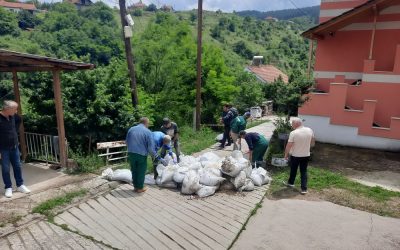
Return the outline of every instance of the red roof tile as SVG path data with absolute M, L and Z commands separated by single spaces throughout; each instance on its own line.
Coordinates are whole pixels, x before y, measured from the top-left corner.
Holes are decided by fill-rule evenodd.
M 31 10 L 37 10 L 36 6 L 32 3 L 28 3 L 14 2 L 9 2 L 2 0 L 0 0 L 0 5 L 1 7 L 10 8 L 18 9 Z
M 262 65 L 258 66 L 249 66 L 248 69 L 258 77 L 267 82 L 270 83 L 274 82 L 280 76 L 281 76 L 284 82 L 287 83 L 288 83 L 288 76 L 281 71 L 279 69 L 272 65 Z

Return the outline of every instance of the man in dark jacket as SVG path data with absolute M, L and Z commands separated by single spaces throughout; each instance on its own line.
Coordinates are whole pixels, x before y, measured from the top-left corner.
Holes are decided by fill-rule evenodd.
M 249 149 L 249 161 L 254 165 L 256 162 L 260 164 L 264 161 L 264 156 L 268 148 L 269 142 L 264 136 L 260 134 L 255 132 L 251 132 L 247 133 L 246 131 L 240 131 L 239 134 L 240 138 L 245 139 L 248 145 Z
M 231 124 L 232 120 L 236 118 L 238 116 L 238 112 L 236 108 L 232 107 L 233 106 L 229 104 L 225 104 L 223 107 L 223 113 L 222 111 L 221 121 L 224 125 L 224 131 L 223 138 L 219 147 L 221 149 L 223 149 L 227 140 L 228 142 L 228 144 L 226 146 L 230 146 L 232 142 L 232 140 L 230 137 Z
M 30 193 L 30 191 L 25 185 L 22 177 L 22 173 L 20 160 L 20 156 L 18 138 L 18 130 L 21 120 L 21 118 L 16 114 L 18 106 L 17 102 L 11 101 L 4 101 L 2 109 L 0 113 L 0 152 L 1 156 L 2 176 L 5 187 L 5 195 L 8 199 L 12 197 L 12 184 L 10 176 L 10 162 L 12 166 L 17 187 L 17 191 L 24 193 Z

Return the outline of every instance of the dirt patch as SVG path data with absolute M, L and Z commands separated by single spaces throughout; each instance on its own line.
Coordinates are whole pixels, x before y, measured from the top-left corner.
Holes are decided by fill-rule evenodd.
M 268 192 L 268 199 L 274 200 L 287 199 L 291 199 L 313 201 L 320 201 L 324 200 L 340 205 L 348 207 L 355 209 L 369 212 L 384 216 L 400 218 L 400 198 L 398 197 L 392 198 L 388 201 L 384 202 L 361 196 L 350 191 L 342 189 L 334 188 L 325 189 L 321 191 L 310 190 L 307 195 L 301 195 L 299 190 L 295 188 L 284 188 L 274 191 Z
M 390 171 L 400 173 L 400 154 L 398 153 L 350 147 L 320 143 L 317 144 L 313 151 L 312 165 L 330 169 L 333 170 L 342 172 L 345 174 L 351 173 L 352 170 L 365 171 Z

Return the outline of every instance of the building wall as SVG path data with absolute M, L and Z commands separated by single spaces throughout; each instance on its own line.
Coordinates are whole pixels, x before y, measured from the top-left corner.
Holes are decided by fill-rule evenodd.
M 304 125 L 313 129 L 317 141 L 321 142 L 337 144 L 341 145 L 377 149 L 381 150 L 396 151 L 400 151 L 400 140 L 389 139 L 376 137 L 359 135 L 357 127 L 338 125 L 332 125 L 329 117 L 318 116 L 312 115 L 300 115 L 301 118 L 305 120 Z
M 320 13 L 320 23 L 330 20 L 332 18 L 352 9 L 353 8 L 364 3 L 368 1 L 369 0 L 321 0 Z

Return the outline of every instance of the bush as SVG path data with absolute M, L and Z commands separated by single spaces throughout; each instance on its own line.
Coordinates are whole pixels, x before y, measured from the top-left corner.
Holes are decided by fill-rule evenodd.
M 141 9 L 136 9 L 133 11 L 133 15 L 136 16 L 142 16 L 143 14 L 143 10 Z
M 85 156 L 80 153 L 75 153 L 71 152 L 71 155 L 73 159 L 77 162 L 78 166 L 78 168 L 73 170 L 72 174 L 85 173 L 91 173 L 95 172 L 105 166 L 105 162 L 103 158 L 99 157 L 97 153 L 93 153 L 89 155 Z

